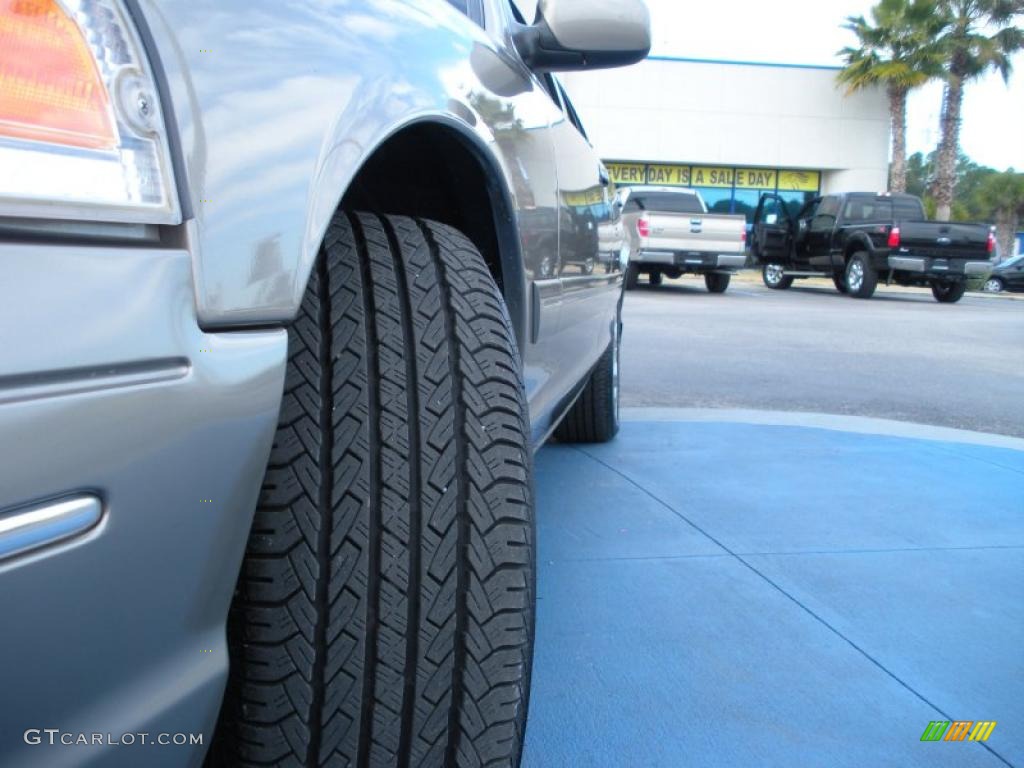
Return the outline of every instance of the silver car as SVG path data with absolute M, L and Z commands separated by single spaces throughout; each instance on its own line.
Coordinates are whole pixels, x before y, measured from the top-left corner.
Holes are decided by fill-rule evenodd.
M 248 0 L 0 0 L 0 687 L 0 765 L 241 765 L 434 766 L 517 765 L 525 726 L 533 636 L 534 564 L 532 453 L 551 433 L 576 441 L 610 440 L 618 428 L 618 359 L 622 281 L 620 245 L 600 243 L 618 229 L 608 178 L 551 72 L 623 65 L 643 59 L 650 46 L 649 18 L 641 0 L 543 0 L 531 25 L 504 0 Z

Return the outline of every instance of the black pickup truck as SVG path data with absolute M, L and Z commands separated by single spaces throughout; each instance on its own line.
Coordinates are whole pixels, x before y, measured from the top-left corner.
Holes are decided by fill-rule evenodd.
M 761 267 L 765 284 L 772 289 L 787 289 L 797 277 L 831 277 L 839 291 L 860 299 L 872 297 L 879 280 L 900 285 L 929 285 L 937 302 L 952 303 L 962 298 L 969 277 L 989 274 L 994 238 L 986 224 L 928 222 L 920 199 L 911 195 L 854 192 L 826 195 L 809 201 L 794 215 L 778 195 L 767 193 L 761 196 L 753 224 L 752 251 Z

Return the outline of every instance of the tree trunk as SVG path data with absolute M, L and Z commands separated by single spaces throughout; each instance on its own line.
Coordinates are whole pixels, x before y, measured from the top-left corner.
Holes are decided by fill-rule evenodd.
M 906 117 L 907 89 L 889 85 L 888 92 L 891 122 L 892 142 L 892 160 L 890 169 L 889 190 L 893 192 L 901 193 L 906 191 Z
M 951 74 L 946 84 L 940 121 L 941 139 L 938 149 L 937 166 L 937 180 L 935 192 L 936 202 L 936 219 L 940 221 L 949 221 L 953 202 L 956 183 L 956 169 L 959 150 L 959 136 L 961 121 L 961 112 L 963 96 L 963 77 L 956 74 Z
M 996 212 L 996 237 L 999 247 L 1001 260 L 1006 260 L 1013 255 L 1015 240 L 1019 224 L 1019 217 L 1015 209 L 1003 209 Z

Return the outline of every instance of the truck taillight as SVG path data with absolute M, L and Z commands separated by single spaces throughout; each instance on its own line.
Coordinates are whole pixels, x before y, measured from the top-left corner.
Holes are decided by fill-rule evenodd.
M 741 231 L 740 237 L 741 243 L 746 243 L 747 239 L 747 233 L 745 229 Z
M 637 221 L 636 225 L 639 236 L 646 238 L 650 236 L 650 225 L 649 221 L 646 217 L 642 216 Z
M 993 232 L 989 231 L 987 238 L 987 251 L 990 255 L 995 249 L 995 237 Z
M 900 228 L 896 226 L 893 226 L 889 233 L 887 244 L 889 248 L 897 248 L 900 244 Z

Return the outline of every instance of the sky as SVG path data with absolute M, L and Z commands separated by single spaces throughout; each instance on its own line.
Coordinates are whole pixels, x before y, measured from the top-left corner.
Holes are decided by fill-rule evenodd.
M 782 0 L 772 3 L 761 0 L 733 0 L 717 3 L 699 3 L 688 0 L 646 0 L 652 14 L 653 42 L 652 55 L 762 62 L 825 65 L 840 65 L 837 51 L 856 42 L 854 35 L 840 27 L 848 15 L 869 14 L 872 0 Z M 996 72 L 970 84 L 965 95 L 960 148 L 976 162 L 1002 170 L 1011 166 L 1024 171 L 1024 54 L 1014 58 L 1015 70 L 1008 87 Z M 908 106 L 908 152 L 930 152 L 938 145 L 942 84 L 934 83 L 911 94 Z

